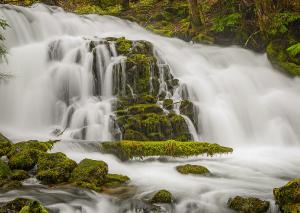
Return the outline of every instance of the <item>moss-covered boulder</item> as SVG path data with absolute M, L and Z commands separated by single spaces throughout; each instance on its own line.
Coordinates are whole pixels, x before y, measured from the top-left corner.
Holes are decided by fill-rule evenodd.
M 7 213 L 12 213 L 16 212 L 25 213 L 48 213 L 48 211 L 37 201 L 25 198 L 17 198 L 13 200 L 0 207 L 0 212 Z
M 266 50 L 268 58 L 274 67 L 285 72 L 289 74 L 289 75 L 296 76 L 300 75 L 300 60 L 299 55 L 300 51 L 298 52 L 297 53 L 297 48 L 293 48 L 295 45 L 294 41 L 288 42 L 290 41 L 284 41 L 280 40 L 275 40 L 269 43 Z
M 215 154 L 227 153 L 231 153 L 234 149 L 228 147 L 224 147 L 217 144 L 212 144 L 201 142 L 190 142 L 168 141 L 122 141 L 120 142 L 105 142 L 101 143 L 100 147 L 102 152 L 107 153 L 113 154 L 122 160 L 128 160 L 136 157 L 139 158 L 154 156 L 159 156 L 182 157 L 202 155 L 205 154 L 211 156 Z
M 273 191 L 274 196 L 276 201 L 277 206 L 278 205 L 282 212 L 287 213 L 294 213 L 298 212 L 300 203 L 300 178 L 297 178 L 290 181 L 285 185 L 279 188 L 275 188 Z
M 239 212 L 246 213 L 263 213 L 268 211 L 270 203 L 269 202 L 269 201 L 260 200 L 260 199 L 253 197 L 245 197 L 237 196 L 233 198 L 230 198 L 228 201 L 228 207 Z
M 96 186 L 101 186 L 105 183 L 106 177 L 108 173 L 108 167 L 106 163 L 102 161 L 93 160 L 87 159 L 83 159 L 73 171 L 71 175 L 71 181 L 74 182 L 83 182 L 93 184 Z
M 165 190 L 161 190 L 156 193 L 154 195 L 151 200 L 151 203 L 172 203 L 172 195 L 169 191 Z
M 0 132 L 0 157 L 5 155 L 10 151 L 12 144 L 12 142 L 2 134 Z
M 38 160 L 38 156 L 42 153 L 44 153 L 48 151 L 53 146 L 54 142 L 54 141 L 43 142 L 35 141 L 25 141 L 27 142 L 22 142 L 14 144 L 12 146 L 10 150 L 7 154 L 7 155 L 9 159 L 9 165 L 11 169 L 29 170 L 33 168 L 36 164 Z
M 209 174 L 210 172 L 206 167 L 199 165 L 195 165 L 187 164 L 185 165 L 181 165 L 176 167 L 176 169 L 179 173 L 184 174 L 189 174 L 200 175 Z
M 27 171 L 21 170 L 13 170 L 10 177 L 13 181 L 14 180 L 21 181 L 26 179 L 30 177 L 29 173 Z
M 64 154 L 59 152 L 60 153 L 44 153 L 40 154 L 38 159 L 37 166 L 37 176 L 36 174 L 37 179 L 41 180 L 43 184 L 56 184 L 66 182 L 68 181 L 70 177 L 72 172 L 77 165 L 76 162 L 70 159 Z
M 0 159 L 0 180 L 6 179 L 10 177 L 11 173 L 11 171 L 9 167 L 5 162 Z
M 116 174 L 108 174 L 106 177 L 104 186 L 106 187 L 113 188 L 121 186 L 126 183 L 131 179 L 127 176 Z

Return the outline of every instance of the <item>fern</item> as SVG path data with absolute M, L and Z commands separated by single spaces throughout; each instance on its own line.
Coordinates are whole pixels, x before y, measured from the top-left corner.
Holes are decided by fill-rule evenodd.
M 277 14 L 272 18 L 271 23 L 269 29 L 269 34 L 273 36 L 279 33 L 279 34 L 283 34 L 288 32 L 288 25 L 294 22 L 299 21 L 300 21 L 300 13 L 294 13 L 284 12 L 286 13 L 281 13 Z
M 293 45 L 286 49 L 290 56 L 295 57 L 300 53 L 300 43 L 296 43 L 298 44 Z
M 240 21 L 242 17 L 243 16 L 239 13 L 233 13 L 224 17 L 219 17 L 215 19 L 214 18 L 212 29 L 212 31 L 219 32 L 223 32 L 226 28 L 230 28 L 228 29 L 235 27 Z

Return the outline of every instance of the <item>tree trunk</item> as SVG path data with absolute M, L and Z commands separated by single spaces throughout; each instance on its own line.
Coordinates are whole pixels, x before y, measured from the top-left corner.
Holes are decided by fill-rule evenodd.
M 124 10 L 128 10 L 129 8 L 129 0 L 121 0 L 121 9 Z
M 199 31 L 201 26 L 201 20 L 199 11 L 198 4 L 197 0 L 188 0 L 189 6 L 190 20 L 192 27 L 195 32 Z

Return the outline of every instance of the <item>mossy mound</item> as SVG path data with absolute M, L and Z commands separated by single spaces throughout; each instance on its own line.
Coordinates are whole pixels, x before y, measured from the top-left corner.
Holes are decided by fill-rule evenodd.
M 182 157 L 195 156 L 205 154 L 211 156 L 215 154 L 227 153 L 231 153 L 234 149 L 228 147 L 224 147 L 217 144 L 212 144 L 200 142 L 189 142 L 167 141 L 123 141 L 119 142 L 104 142 L 100 144 L 102 152 L 107 153 L 113 154 L 122 160 L 128 160 L 136 157 L 140 158 L 152 156 L 159 156 Z
M 5 155 L 10 151 L 12 144 L 12 142 L 2 134 L 0 132 L 0 157 Z
M 177 166 L 176 169 L 179 173 L 184 174 L 191 174 L 200 175 L 209 174 L 210 172 L 207 168 L 203 166 L 197 165 L 186 164 L 186 165 Z
M 56 184 L 66 182 L 68 181 L 71 175 L 71 173 L 77 165 L 76 162 L 68 158 L 65 154 L 61 153 L 43 153 L 39 155 L 39 156 L 37 164 L 37 179 L 41 180 L 43 184 Z
M 54 141 L 41 142 L 37 141 L 25 141 L 27 142 L 22 142 L 14 144 L 12 146 L 10 150 L 7 154 L 7 155 L 9 159 L 9 165 L 11 169 L 29 170 L 33 168 L 36 164 L 38 160 L 38 156 L 42 153 L 47 152 L 53 146 L 54 142 Z
M 5 162 L 0 159 L 0 180 L 6 179 L 11 175 L 11 171 L 9 167 Z
M 291 43 L 284 41 L 280 40 L 276 40 L 269 43 L 266 50 L 267 54 L 267 55 L 270 61 L 274 67 L 285 72 L 289 74 L 289 75 L 296 76 L 300 75 L 300 62 L 299 53 L 295 53 L 295 51 L 289 50 L 291 51 L 287 51 L 294 46 L 292 40 Z
M 97 186 L 101 186 L 105 183 L 106 177 L 108 173 L 108 167 L 106 163 L 102 161 L 91 160 L 89 159 L 83 159 L 73 171 L 71 175 L 71 179 L 69 179 L 73 182 L 83 182 L 93 184 L 97 187 Z
M 151 201 L 151 203 L 172 203 L 172 195 L 169 191 L 165 190 L 161 190 L 156 193 L 155 194 L 152 198 Z
M 11 177 L 9 177 L 13 180 L 21 181 L 26 179 L 30 177 L 30 176 L 27 171 L 21 170 L 13 170 L 11 174 Z
M 233 198 L 230 198 L 228 201 L 228 207 L 234 210 L 244 213 L 263 213 L 268 211 L 270 203 L 268 201 L 264 201 L 257 198 L 251 197 L 245 197 L 237 196 Z
M 5 204 L 4 206 L 0 207 L 0 212 L 3 213 L 10 213 L 14 212 L 27 213 L 48 213 L 48 211 L 37 201 L 29 199 L 23 198 L 17 198 Z
M 10 190 L 11 190 L 15 189 L 20 188 L 22 187 L 22 183 L 20 181 L 7 179 L 2 179 L 4 180 L 0 180 L 0 185 L 1 189 L 9 191 Z
M 290 181 L 285 185 L 282 187 L 273 189 L 273 193 L 276 201 L 277 206 L 278 205 L 282 212 L 287 213 L 294 213 L 298 212 L 300 203 L 300 178 L 297 178 Z
M 126 183 L 131 179 L 127 176 L 116 174 L 108 174 L 106 177 L 104 186 L 106 187 L 113 188 L 121 186 Z

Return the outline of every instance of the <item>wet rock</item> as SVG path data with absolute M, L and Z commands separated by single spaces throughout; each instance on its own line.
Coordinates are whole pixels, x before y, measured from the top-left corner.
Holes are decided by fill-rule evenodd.
M 260 200 L 260 199 L 253 197 L 245 197 L 237 196 L 233 198 L 230 198 L 228 201 L 228 207 L 234 210 L 244 213 L 262 213 L 267 212 L 267 211 L 269 208 L 269 201 Z
M 282 213 L 296 213 L 300 212 L 300 178 L 297 178 L 290 181 L 285 185 L 279 188 L 275 188 L 273 191 L 276 203 L 279 207 Z
M 163 102 L 163 107 L 168 110 L 172 110 L 173 108 L 173 100 L 171 99 L 165 99 Z
M 155 194 L 152 198 L 151 201 L 151 203 L 172 203 L 172 195 L 169 191 L 165 190 L 161 190 L 156 193 Z
M 177 166 L 176 169 L 179 173 L 184 174 L 189 174 L 200 175 L 209 174 L 210 172 L 207 168 L 203 166 L 197 165 L 186 164 L 186 165 Z
M 196 108 L 192 102 L 188 100 L 183 100 L 182 102 L 181 100 L 179 111 L 180 109 L 180 113 L 186 116 L 193 122 L 194 126 L 196 126 L 197 128 L 198 122 L 197 115 L 198 113 Z
M 66 182 L 68 181 L 71 175 L 71 173 L 77 165 L 76 162 L 68 158 L 65 154 L 61 153 L 43 153 L 39 155 L 39 156 L 37 164 L 37 179 L 41 180 L 43 184 L 56 184 Z

